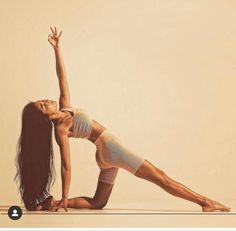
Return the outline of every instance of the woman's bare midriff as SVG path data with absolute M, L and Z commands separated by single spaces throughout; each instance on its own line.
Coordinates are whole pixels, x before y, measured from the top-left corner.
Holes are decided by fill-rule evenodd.
M 94 143 L 97 139 L 102 133 L 105 129 L 106 131 L 106 128 L 96 121 L 94 120 L 92 120 L 92 131 L 90 137 L 87 139 Z
M 94 143 L 96 140 L 106 128 L 96 121 L 96 120 L 92 120 L 92 130 L 89 138 L 87 139 Z M 60 123 L 60 126 L 63 126 L 66 132 L 67 131 L 68 133 L 68 137 L 70 138 L 72 136 L 73 124 L 73 116 L 69 111 L 67 117 L 62 120 L 64 121 Z

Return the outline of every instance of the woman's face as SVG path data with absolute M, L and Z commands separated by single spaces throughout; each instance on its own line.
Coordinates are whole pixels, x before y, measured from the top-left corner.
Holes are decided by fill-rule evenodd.
M 42 100 L 39 100 L 34 103 L 37 109 L 42 112 L 42 113 L 46 115 L 50 115 L 54 113 L 57 109 L 57 102 L 55 101 L 50 100 L 46 99 Z

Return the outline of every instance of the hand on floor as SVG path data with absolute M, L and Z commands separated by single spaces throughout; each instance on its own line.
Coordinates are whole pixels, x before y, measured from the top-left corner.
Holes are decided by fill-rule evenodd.
M 61 199 L 61 200 L 56 202 L 50 207 L 48 211 L 55 212 L 59 210 L 60 208 L 64 208 L 65 211 L 68 212 L 67 206 L 68 200 L 66 199 Z

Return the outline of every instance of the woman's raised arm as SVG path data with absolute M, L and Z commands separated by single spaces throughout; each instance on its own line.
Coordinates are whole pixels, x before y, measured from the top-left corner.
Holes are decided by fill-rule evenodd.
M 60 44 L 60 37 L 62 33 L 62 30 L 58 35 L 57 30 L 56 26 L 54 29 L 51 26 L 50 28 L 53 34 L 49 34 L 48 39 L 49 43 L 53 46 L 55 54 L 56 64 L 56 70 L 58 78 L 60 91 L 59 104 L 60 109 L 64 107 L 68 107 L 71 106 L 70 103 L 70 95 L 65 68 L 64 61 L 63 63 L 63 58 L 60 47 L 59 42 Z

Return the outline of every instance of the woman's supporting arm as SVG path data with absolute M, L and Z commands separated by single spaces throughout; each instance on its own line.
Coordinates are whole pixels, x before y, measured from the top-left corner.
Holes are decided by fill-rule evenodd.
M 52 34 L 49 35 L 48 38 L 49 43 L 53 46 L 55 55 L 56 65 L 56 71 L 59 83 L 60 93 L 59 101 L 59 105 L 60 109 L 64 107 L 69 107 L 70 105 L 70 97 L 69 86 L 67 81 L 67 77 L 65 67 L 61 50 L 60 45 L 60 37 L 62 33 L 62 31 L 61 31 L 58 36 L 56 26 L 54 30 L 51 27 Z
M 62 198 L 64 199 L 68 198 L 69 189 L 71 177 L 71 168 L 70 159 L 69 146 L 69 142 L 67 137 L 63 138 L 63 141 L 61 141 L 60 149 L 61 157 L 61 170 L 62 188 Z
M 58 144 L 60 148 L 61 160 L 61 173 L 62 189 L 62 193 L 60 205 L 67 211 L 67 202 L 69 191 L 70 184 L 71 178 L 71 168 L 70 155 L 69 142 L 68 137 L 59 126 L 55 126 L 55 136 L 57 143 Z

